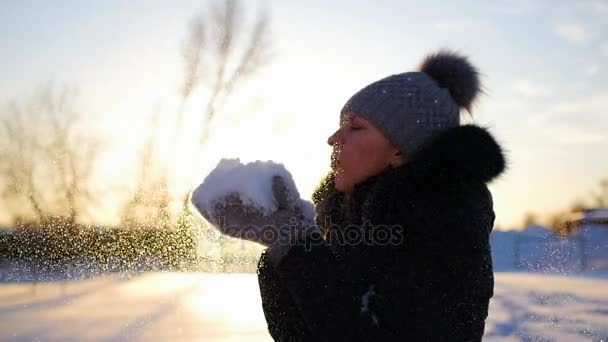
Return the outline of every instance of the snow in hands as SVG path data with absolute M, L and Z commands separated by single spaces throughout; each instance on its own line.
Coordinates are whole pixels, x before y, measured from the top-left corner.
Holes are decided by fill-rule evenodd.
M 306 217 L 312 219 L 314 215 L 314 210 L 311 203 L 300 199 L 300 195 L 291 174 L 282 164 L 269 161 L 257 161 L 244 164 L 238 159 L 222 159 L 214 169 L 194 191 L 192 197 L 192 202 L 199 212 L 205 212 L 215 216 L 215 210 L 222 201 L 226 201 L 232 195 L 236 194 L 246 207 L 254 208 L 266 216 L 273 214 L 278 208 L 278 202 L 273 193 L 272 186 L 274 176 L 280 176 L 287 189 L 288 202 L 299 204 Z
M 307 232 L 311 232 L 316 229 L 313 224 L 314 208 L 310 202 L 301 199 L 292 177 L 283 165 L 274 163 L 270 161 L 258 161 L 251 163 L 243 164 L 237 159 L 222 159 L 216 167 L 193 193 L 192 202 L 203 217 L 223 234 L 233 237 L 259 243 L 268 247 L 275 245 L 289 245 Z

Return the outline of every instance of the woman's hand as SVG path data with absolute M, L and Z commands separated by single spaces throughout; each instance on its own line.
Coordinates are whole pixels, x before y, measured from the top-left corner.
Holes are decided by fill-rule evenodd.
M 218 199 L 212 210 L 208 211 L 204 208 L 196 207 L 206 219 L 222 233 L 229 236 L 251 241 L 267 246 L 289 243 L 290 239 L 295 235 L 316 228 L 310 218 L 306 217 L 304 210 L 305 202 L 292 195 L 282 176 L 274 176 L 272 180 L 272 192 L 277 204 L 277 210 L 266 216 L 261 210 L 250 204 L 244 203 L 237 192 L 229 193 L 223 198 Z

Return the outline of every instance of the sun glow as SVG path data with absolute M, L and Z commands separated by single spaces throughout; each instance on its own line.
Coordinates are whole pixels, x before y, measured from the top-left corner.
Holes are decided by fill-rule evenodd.
M 248 274 L 217 274 L 200 278 L 200 290 L 194 292 L 185 299 L 185 309 L 203 317 L 205 321 L 214 322 L 214 330 L 221 330 L 232 334 L 240 332 L 253 331 L 266 324 L 262 311 L 262 305 L 256 279 Z

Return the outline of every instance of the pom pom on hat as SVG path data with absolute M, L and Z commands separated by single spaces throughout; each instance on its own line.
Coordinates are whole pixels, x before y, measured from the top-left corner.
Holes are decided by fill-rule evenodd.
M 419 70 L 434 79 L 440 86 L 448 89 L 452 97 L 460 107 L 465 109 L 470 112 L 473 102 L 481 90 L 479 78 L 479 73 L 475 67 L 469 62 L 467 58 L 449 50 L 441 50 L 438 52 L 427 56 L 420 65 Z

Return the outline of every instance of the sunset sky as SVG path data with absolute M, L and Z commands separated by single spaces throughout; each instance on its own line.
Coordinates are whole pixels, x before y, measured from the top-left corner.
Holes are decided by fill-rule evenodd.
M 446 46 L 466 54 L 480 69 L 485 90 L 473 112 L 474 122 L 490 129 L 505 148 L 511 165 L 506 175 L 491 185 L 499 225 L 504 228 L 518 227 L 526 211 L 543 215 L 568 207 L 575 199 L 587 197 L 603 177 L 608 177 L 608 1 L 449 1 L 388 1 L 318 0 L 302 1 L 278 0 L 261 2 L 243 1 L 249 9 L 266 8 L 270 14 L 274 57 L 270 65 L 244 88 L 226 117 L 214 123 L 215 132 L 204 152 L 192 145 L 182 151 L 180 175 L 183 189 L 196 185 L 220 157 L 239 157 L 243 160 L 270 159 L 284 163 L 292 173 L 303 197 L 308 197 L 321 176 L 328 170 L 330 151 L 325 140 L 337 127 L 339 109 L 355 91 L 375 80 L 396 73 L 413 70 L 425 54 Z M 98 166 L 99 181 L 120 184 L 132 182 L 134 159 L 154 114 L 175 113 L 182 70 L 180 51 L 190 17 L 208 7 L 204 1 L 42 1 L 3 1 L 0 11 L 0 103 L 25 98 L 47 82 L 78 88 L 78 106 L 90 123 L 91 130 L 104 136 L 108 145 Z M 197 114 L 203 112 L 203 93 L 197 93 L 187 105 L 188 129 L 197 130 Z M 110 206 L 97 214 L 101 220 L 113 220 Z

